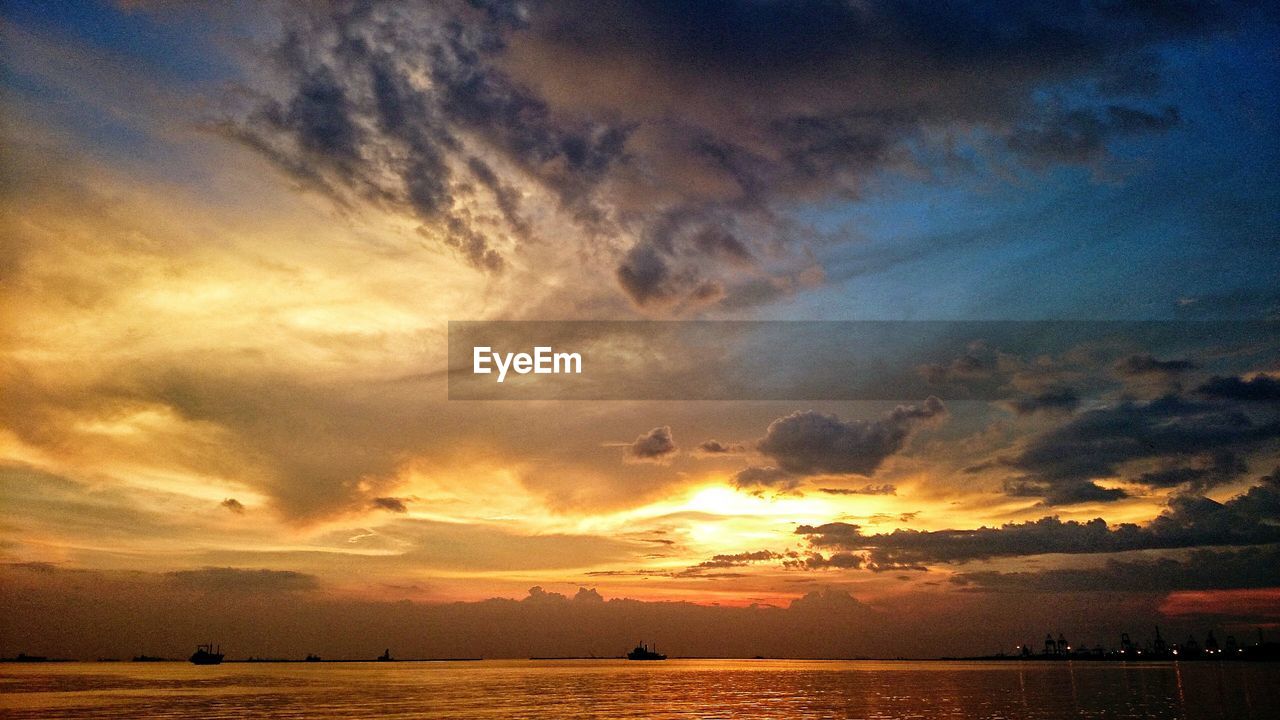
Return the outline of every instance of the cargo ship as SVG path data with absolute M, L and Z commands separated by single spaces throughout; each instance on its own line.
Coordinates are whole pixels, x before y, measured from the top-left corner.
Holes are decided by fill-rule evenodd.
M 666 660 L 667 656 L 656 651 L 656 646 L 653 648 L 649 648 L 643 642 L 626 655 L 628 660 Z
M 220 652 L 220 648 L 210 644 L 198 645 L 196 652 L 191 655 L 189 659 L 193 664 L 200 665 L 214 665 L 219 664 L 223 661 L 224 655 Z

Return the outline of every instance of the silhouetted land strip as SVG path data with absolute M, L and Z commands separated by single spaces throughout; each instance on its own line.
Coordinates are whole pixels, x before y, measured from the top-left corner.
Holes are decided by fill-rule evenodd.
M 29 655 L 25 653 L 20 653 L 16 656 L 11 658 L 0 658 L 0 662 L 7 663 L 56 663 L 75 662 L 77 660 L 61 658 L 52 658 L 41 656 Z
M 450 657 L 446 658 L 403 658 L 382 659 L 374 658 L 338 659 L 320 659 L 316 660 L 298 659 L 282 659 L 250 658 L 239 660 L 228 660 L 224 663 L 358 663 L 373 663 L 377 662 L 408 663 L 455 662 L 474 662 L 483 660 L 483 658 L 475 657 Z
M 609 656 L 601 656 L 589 655 L 587 656 L 539 656 L 527 658 L 532 661 L 551 661 L 574 660 L 616 660 L 625 659 L 623 655 Z
M 1153 637 L 1143 640 L 1122 632 L 1119 647 L 1079 646 L 1069 643 L 1062 633 L 1046 635 L 1042 649 L 1033 649 L 1030 644 L 1019 645 L 1015 653 L 971 656 L 948 656 L 929 658 L 881 658 L 862 656 L 791 658 L 755 656 L 676 656 L 684 660 L 720 660 L 897 661 L 992 661 L 1015 662 L 1029 661 L 1134 662 L 1227 662 L 1231 664 L 1280 661 L 1280 643 L 1266 639 L 1259 628 L 1255 639 L 1245 645 L 1229 634 L 1221 645 L 1213 631 L 1209 631 L 1201 643 L 1192 635 L 1180 643 L 1167 642 L 1156 625 Z M 310 653 L 304 659 L 247 657 L 243 659 L 225 661 L 232 663 L 429 663 L 482 661 L 481 657 L 394 658 L 389 648 L 377 657 L 326 659 Z M 654 648 L 642 643 L 626 655 L 608 656 L 529 656 L 530 661 L 637 660 L 664 660 L 668 657 Z M 0 663 L 34 663 L 79 662 L 75 659 L 53 658 L 23 652 L 12 658 L 0 658 Z M 177 660 L 141 654 L 133 658 L 133 662 L 182 662 Z M 223 657 L 211 644 L 200 647 L 215 653 L 220 663 Z M 115 662 L 115 658 L 99 658 L 98 662 Z

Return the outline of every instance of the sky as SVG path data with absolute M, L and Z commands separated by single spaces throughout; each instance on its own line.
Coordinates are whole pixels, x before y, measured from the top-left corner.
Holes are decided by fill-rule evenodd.
M 1001 652 L 1059 631 L 1092 646 L 1129 634 L 1280 631 L 1280 237 L 1280 19 L 1266 2 L 720 2 L 222 3 L 209 7 L 147 0 L 55 4 L 10 0 L 0 5 L 0 601 L 0 652 L 72 657 L 181 656 L 213 635 L 233 654 L 371 657 L 390 644 L 404 657 L 616 655 L 643 638 L 685 655 L 884 657 Z M 912 396 L 845 400 L 826 371 L 831 349 L 818 324 L 776 359 L 763 341 L 728 362 L 807 375 L 831 394 L 803 399 L 662 399 L 450 401 L 449 320 L 698 321 L 1020 321 L 1010 333 L 966 336 L 951 354 L 891 368 L 930 385 Z M 710 359 L 690 353 L 677 368 L 692 388 L 715 383 Z M 1127 332 L 1112 321 L 1163 323 L 1165 343 Z M 1101 335 L 1082 339 L 1047 321 L 1091 321 Z

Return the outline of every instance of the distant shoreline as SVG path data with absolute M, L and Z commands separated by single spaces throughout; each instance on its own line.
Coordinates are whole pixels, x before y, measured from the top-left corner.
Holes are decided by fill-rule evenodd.
M 1280 658 L 1272 657 L 1260 657 L 1142 658 L 1029 656 L 995 655 L 996 656 L 893 658 L 861 657 L 770 657 L 688 656 L 673 657 L 669 660 L 734 661 L 860 662 L 1002 662 L 1015 663 L 1038 662 L 1058 663 L 1067 662 L 1095 663 L 1170 664 L 1182 663 L 1199 664 L 1212 662 L 1234 664 L 1247 664 L 1277 662 Z M 329 659 L 316 660 L 294 659 L 265 659 L 251 658 L 224 660 L 221 664 L 251 665 L 266 664 L 364 664 L 517 661 L 552 662 L 561 661 L 612 661 L 627 660 L 622 656 L 609 657 L 591 656 L 556 656 L 558 657 L 496 658 L 462 657 L 452 658 L 412 658 L 387 660 L 369 659 Z M 52 664 L 191 664 L 187 659 L 161 659 L 138 661 L 104 658 L 88 660 L 69 658 L 12 658 L 0 658 L 0 664 L 29 665 Z

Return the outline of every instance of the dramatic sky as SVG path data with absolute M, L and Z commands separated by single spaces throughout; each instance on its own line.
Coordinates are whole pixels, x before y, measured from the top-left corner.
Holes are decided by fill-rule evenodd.
M 1244 636 L 1280 625 L 1280 355 L 1273 330 L 1280 314 L 1280 20 L 1270 3 L 1225 2 L 660 2 L 219 3 L 198 7 L 158 0 L 76 3 L 5 0 L 0 18 L 0 651 L 89 657 L 181 653 L 212 636 L 236 655 L 443 655 L 616 654 L 643 636 L 679 654 L 838 656 L 992 652 L 1061 631 L 1093 646 L 1152 626 Z M 1194 341 L 1152 347 L 1137 336 L 1065 342 L 1043 324 L 1044 345 L 976 335 L 952 358 L 905 368 L 938 392 L 876 401 L 448 400 L 448 320 L 1151 320 Z M 764 343 L 751 367 L 775 363 Z

